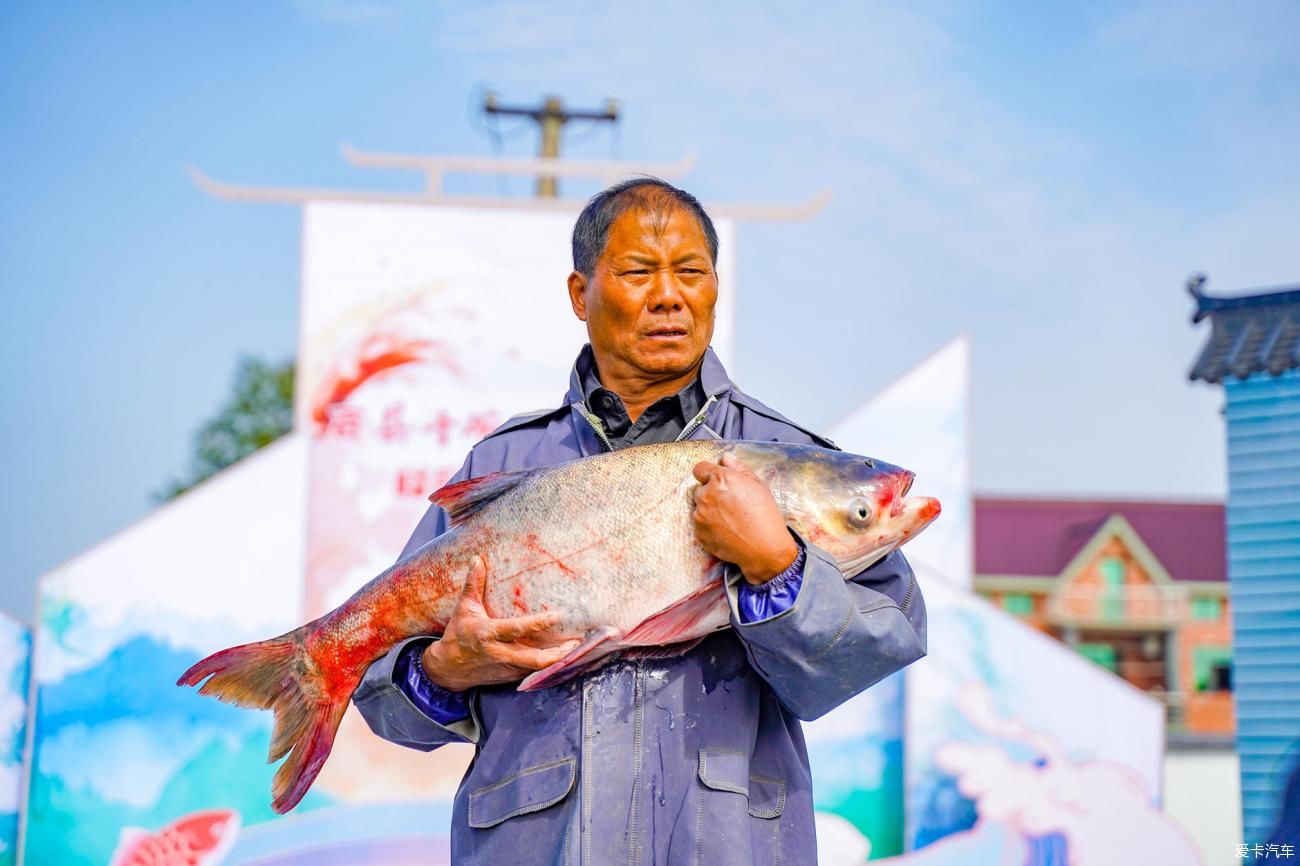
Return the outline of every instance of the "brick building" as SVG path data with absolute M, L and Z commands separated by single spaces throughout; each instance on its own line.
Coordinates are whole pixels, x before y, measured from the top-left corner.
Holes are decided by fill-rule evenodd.
M 1221 504 L 985 498 L 975 501 L 975 589 L 1008 612 L 1076 648 L 1082 654 L 1168 704 L 1170 729 L 1196 734 L 1227 735 L 1234 731 L 1231 666 L 1231 628 L 1225 554 L 1224 508 Z

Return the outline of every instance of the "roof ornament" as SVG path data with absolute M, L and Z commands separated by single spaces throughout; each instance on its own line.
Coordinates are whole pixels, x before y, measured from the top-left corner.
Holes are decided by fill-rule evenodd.
M 1205 315 L 1207 311 L 1205 302 L 1206 298 L 1202 290 L 1203 286 L 1208 282 L 1208 276 L 1203 272 L 1197 271 L 1190 274 L 1185 281 L 1185 287 L 1197 304 L 1197 308 L 1192 319 L 1193 323 L 1199 322 Z

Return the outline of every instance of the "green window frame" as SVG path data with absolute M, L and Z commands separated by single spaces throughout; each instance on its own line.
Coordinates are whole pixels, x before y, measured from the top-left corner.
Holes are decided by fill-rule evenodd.
M 1076 650 L 1087 659 L 1109 670 L 1113 673 L 1118 673 L 1118 658 L 1117 651 L 1114 645 L 1102 642 L 1080 643 L 1075 646 Z
M 1191 600 L 1191 618 L 1200 621 L 1215 621 L 1221 619 L 1223 602 L 1221 598 L 1214 596 L 1194 596 Z
M 1004 611 L 1011 614 L 1021 616 L 1033 615 L 1034 609 L 1033 597 L 1030 593 L 1022 592 L 1008 592 L 1003 594 L 1001 601 L 1001 605 Z
M 1192 647 L 1193 688 L 1198 693 L 1231 691 L 1231 647 L 1216 645 L 1204 645 Z
M 1103 619 L 1122 620 L 1126 615 L 1124 594 L 1125 562 L 1121 557 L 1104 557 L 1097 566 L 1102 585 L 1102 592 L 1100 598 L 1100 614 Z

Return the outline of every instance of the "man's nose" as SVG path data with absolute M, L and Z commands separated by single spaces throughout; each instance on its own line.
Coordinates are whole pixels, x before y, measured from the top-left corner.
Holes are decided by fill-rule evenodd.
M 650 291 L 647 300 L 647 306 L 651 311 L 664 310 L 679 310 L 684 306 L 683 295 L 676 275 L 672 269 L 661 269 L 655 271 Z

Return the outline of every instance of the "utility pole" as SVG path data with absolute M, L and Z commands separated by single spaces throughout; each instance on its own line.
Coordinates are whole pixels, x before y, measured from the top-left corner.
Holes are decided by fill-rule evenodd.
M 607 99 L 603 110 L 566 110 L 557 96 L 547 96 L 540 107 L 508 106 L 498 104 L 495 93 L 489 92 L 484 95 L 484 113 L 491 115 L 503 115 L 528 117 L 538 123 L 541 131 L 539 156 L 545 159 L 557 159 L 559 155 L 561 134 L 564 124 L 574 120 L 587 120 L 595 122 L 617 122 L 619 114 L 619 106 L 615 99 Z M 555 198 L 558 194 L 558 181 L 554 175 L 543 175 L 538 178 L 536 195 L 541 198 Z

